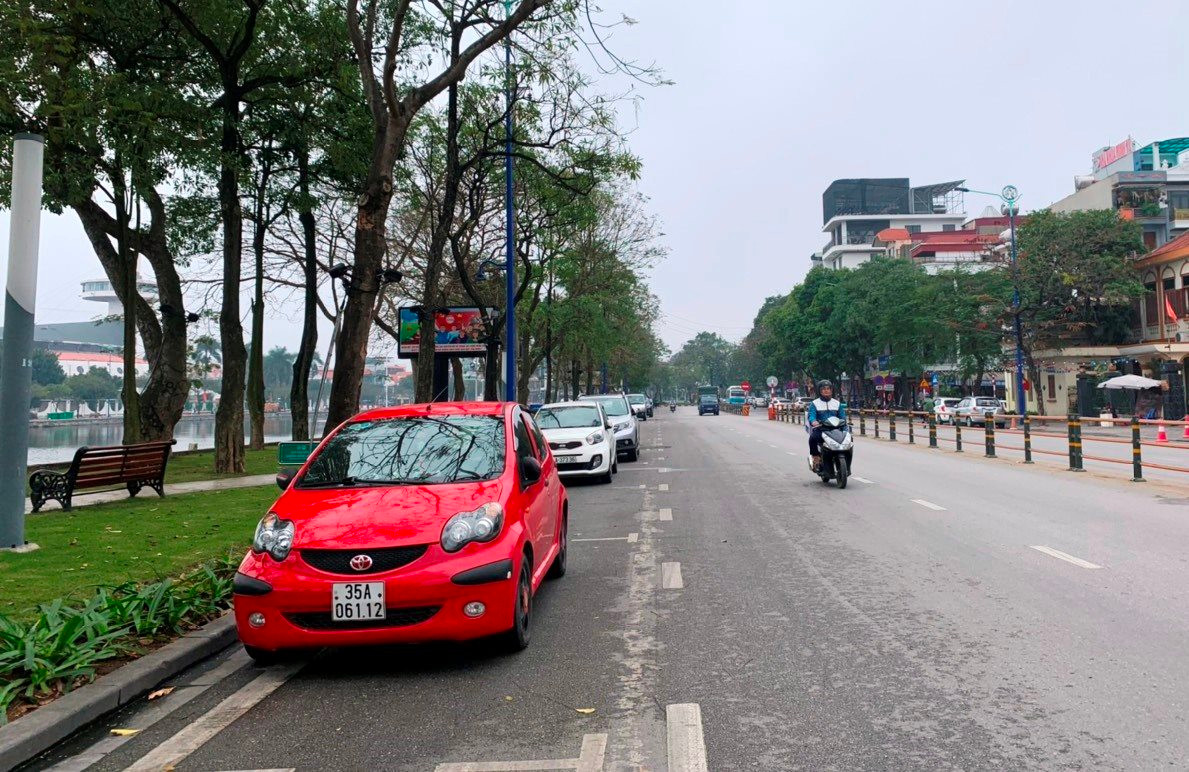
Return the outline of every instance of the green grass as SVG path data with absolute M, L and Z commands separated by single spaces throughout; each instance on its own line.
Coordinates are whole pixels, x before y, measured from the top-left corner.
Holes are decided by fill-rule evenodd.
M 159 498 L 154 495 L 78 508 L 70 513 L 55 511 L 27 516 L 26 538 L 41 548 L 29 554 L 0 553 L 0 613 L 19 619 L 30 619 L 37 604 L 60 598 L 80 600 L 89 596 L 96 584 L 117 584 L 127 581 L 148 582 L 182 573 L 185 569 L 212 558 L 247 550 L 255 526 L 279 493 L 274 485 L 187 494 Z
M 214 455 L 213 450 L 171 456 L 167 466 L 166 475 L 166 483 L 176 483 L 241 476 L 237 474 L 215 474 L 214 469 Z M 278 471 L 276 447 L 268 447 L 260 451 L 245 450 L 244 475 L 274 474 Z

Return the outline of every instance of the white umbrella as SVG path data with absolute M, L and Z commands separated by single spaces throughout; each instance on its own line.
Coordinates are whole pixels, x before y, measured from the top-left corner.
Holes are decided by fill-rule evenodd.
M 1162 382 L 1152 379 L 1137 375 L 1122 375 L 1107 380 L 1099 384 L 1097 388 L 1120 390 L 1141 390 L 1162 387 Z

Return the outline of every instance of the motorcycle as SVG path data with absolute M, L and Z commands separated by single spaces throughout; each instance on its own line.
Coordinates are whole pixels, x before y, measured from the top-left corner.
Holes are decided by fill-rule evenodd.
M 836 416 L 831 416 L 822 422 L 821 463 L 819 469 L 815 471 L 825 484 L 836 479 L 838 489 L 845 489 L 850 472 L 853 455 L 853 438 L 849 425 L 842 419 Z M 812 456 L 809 461 L 812 471 Z
M 676 408 L 676 404 L 672 402 L 669 406 L 670 410 L 671 413 L 675 412 Z

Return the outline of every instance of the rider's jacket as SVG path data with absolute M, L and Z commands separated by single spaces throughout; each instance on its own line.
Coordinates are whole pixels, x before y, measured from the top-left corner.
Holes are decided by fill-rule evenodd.
M 836 399 L 825 400 L 819 397 L 810 402 L 807 413 L 807 423 L 811 424 L 822 421 L 832 416 L 836 416 L 842 419 L 845 418 L 844 408 L 840 402 Z

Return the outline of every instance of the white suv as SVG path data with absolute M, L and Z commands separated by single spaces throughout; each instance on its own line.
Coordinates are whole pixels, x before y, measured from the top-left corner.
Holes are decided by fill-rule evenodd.
M 953 419 L 953 409 L 962 401 L 961 398 L 945 397 L 940 397 L 935 399 L 934 404 L 934 410 L 936 421 L 941 424 L 951 423 Z
M 608 420 L 611 424 L 616 442 L 617 453 L 623 453 L 627 461 L 637 461 L 639 451 L 639 429 L 626 395 L 621 394 L 601 394 L 580 396 L 580 401 L 592 401 L 601 404 Z
M 610 428 L 611 424 L 600 403 L 589 401 L 544 404 L 535 414 L 534 419 L 549 445 L 555 459 L 561 476 L 574 476 L 595 477 L 600 483 L 610 483 L 617 468 L 616 440 Z

